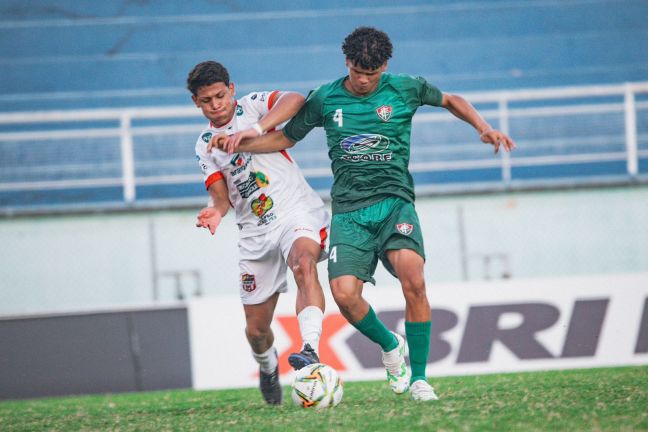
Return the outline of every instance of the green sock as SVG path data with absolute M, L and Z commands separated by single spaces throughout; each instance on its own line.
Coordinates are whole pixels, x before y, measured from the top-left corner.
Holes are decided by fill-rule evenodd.
M 396 338 L 383 323 L 379 320 L 371 306 L 366 316 L 359 321 L 351 324 L 364 335 L 374 342 L 380 345 L 383 351 L 390 351 L 398 346 L 398 342 Z
M 405 321 L 405 328 L 409 350 L 409 358 L 412 373 L 410 383 L 419 380 L 426 380 L 426 367 L 429 353 L 431 332 L 431 322 L 409 322 Z

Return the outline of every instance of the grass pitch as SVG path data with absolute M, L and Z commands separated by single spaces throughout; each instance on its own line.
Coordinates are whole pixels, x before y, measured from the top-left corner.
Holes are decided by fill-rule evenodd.
M 540 430 L 545 431 L 607 430 L 612 431 L 629 431 L 648 430 L 648 366 L 636 367 L 574 370 L 439 378 L 430 379 L 442 399 L 435 402 L 413 402 L 406 395 L 395 396 L 384 381 L 346 383 L 343 401 L 338 407 L 320 412 L 302 409 L 293 405 L 286 386 L 284 404 L 279 407 L 266 406 L 257 388 L 215 391 L 169 391 L 0 402 L 0 430 L 4 432 L 17 431 L 231 431 L 247 430 L 366 431 L 512 431 Z

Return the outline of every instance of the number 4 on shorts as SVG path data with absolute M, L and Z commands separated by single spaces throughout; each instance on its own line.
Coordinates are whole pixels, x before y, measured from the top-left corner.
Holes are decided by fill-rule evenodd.
M 338 247 L 334 246 L 330 249 L 329 254 L 329 260 L 333 261 L 335 264 L 337 261 L 337 248 Z

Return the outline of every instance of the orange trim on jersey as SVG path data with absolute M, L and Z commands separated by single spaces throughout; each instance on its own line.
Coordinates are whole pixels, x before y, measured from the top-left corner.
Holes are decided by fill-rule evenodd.
M 293 163 L 293 161 L 292 159 L 286 150 L 280 150 L 280 152 L 289 162 Z
M 216 182 L 223 179 L 223 175 L 220 171 L 212 174 L 205 180 L 205 186 L 208 190 L 210 186 Z
M 325 243 L 328 236 L 328 233 L 326 228 L 322 228 L 320 231 L 320 246 L 322 250 L 325 248 Z
M 278 97 L 280 92 L 275 90 L 270 95 L 268 101 L 268 110 L 271 110 L 273 107 Z

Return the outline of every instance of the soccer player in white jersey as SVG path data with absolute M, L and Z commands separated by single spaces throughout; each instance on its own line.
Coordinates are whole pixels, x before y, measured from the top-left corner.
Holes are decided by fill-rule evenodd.
M 265 400 L 270 404 L 281 404 L 282 396 L 279 375 L 277 351 L 273 345 L 274 336 L 270 327 L 279 293 L 287 291 L 286 275 L 288 266 L 292 271 L 298 288 L 296 306 L 296 311 L 303 343 L 302 350 L 289 356 L 289 362 L 293 368 L 299 369 L 309 364 L 319 362 L 317 351 L 321 334 L 325 300 L 317 274 L 316 264 L 325 258 L 324 243 L 328 235 L 329 216 L 321 199 L 308 185 L 296 163 L 286 151 L 258 154 L 241 152 L 232 154 L 208 146 L 211 137 L 223 134 L 242 136 L 256 136 L 280 126 L 293 116 L 303 104 L 304 98 L 300 94 L 291 92 L 255 92 L 235 100 L 235 87 L 225 67 L 213 60 L 197 64 L 187 77 L 187 85 L 195 104 L 209 121 L 209 127 L 203 130 L 196 144 L 196 154 L 210 198 L 210 205 L 199 212 L 196 225 L 208 229 L 213 234 L 230 207 L 234 208 L 239 234 L 240 295 L 246 318 L 246 335 L 254 356 L 260 367 L 260 389 Z

